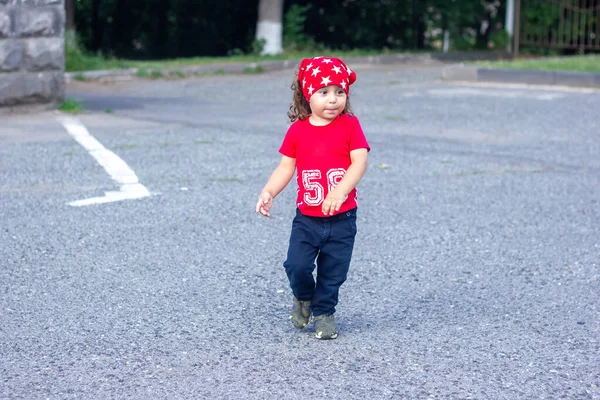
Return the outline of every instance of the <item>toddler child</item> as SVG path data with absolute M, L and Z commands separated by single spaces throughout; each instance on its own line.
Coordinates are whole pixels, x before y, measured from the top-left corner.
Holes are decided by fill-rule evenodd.
M 353 115 L 348 98 L 350 86 L 356 79 L 356 75 L 341 59 L 329 57 L 316 57 L 302 60 L 293 80 L 293 101 L 288 113 L 291 123 L 279 151 L 283 156 L 258 198 L 255 211 L 268 217 L 275 197 L 287 186 L 296 171 L 298 188 L 296 216 L 293 221 L 287 256 L 284 266 L 293 294 L 291 317 L 292 324 L 298 328 L 306 328 L 312 314 L 315 325 L 315 336 L 319 339 L 334 339 L 339 335 L 334 318 L 340 287 L 347 278 L 356 232 L 357 198 L 356 187 L 367 169 L 368 153 L 370 149 L 358 119 Z M 316 261 L 317 272 L 316 283 L 313 275 Z

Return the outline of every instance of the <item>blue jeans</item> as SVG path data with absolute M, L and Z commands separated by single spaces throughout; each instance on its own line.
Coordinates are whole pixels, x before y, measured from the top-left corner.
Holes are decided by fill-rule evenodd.
M 294 297 L 302 301 L 311 301 L 311 309 L 314 316 L 325 314 L 333 314 L 338 301 L 339 288 L 346 281 L 352 254 L 356 231 L 356 216 L 357 208 L 329 217 L 316 217 L 304 216 L 297 210 L 293 221 L 287 257 L 284 265 Z M 316 259 L 317 279 L 312 278 Z

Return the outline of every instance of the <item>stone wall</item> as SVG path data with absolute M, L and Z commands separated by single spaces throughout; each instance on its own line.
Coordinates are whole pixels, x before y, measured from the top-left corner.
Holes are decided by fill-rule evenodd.
M 64 0 L 0 0 L 0 108 L 43 104 L 49 107 L 53 106 L 63 98 L 65 85 L 64 76 L 64 30 L 65 22 Z

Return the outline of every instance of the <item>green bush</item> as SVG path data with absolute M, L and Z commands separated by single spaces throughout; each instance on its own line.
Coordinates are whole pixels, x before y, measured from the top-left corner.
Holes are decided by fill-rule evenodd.
M 72 31 L 67 31 L 65 34 L 65 70 L 70 72 L 101 69 L 106 61 L 100 56 L 90 56 L 85 50 L 78 36 Z
M 252 49 L 251 54 L 254 55 L 261 55 L 263 51 L 266 44 L 266 40 L 262 38 L 261 39 L 255 40 L 253 41 L 251 45 Z
M 61 102 L 61 103 L 58 108 L 61 111 L 68 113 L 74 114 L 78 114 L 84 111 L 84 109 L 82 105 L 77 101 L 76 100 L 68 98 Z
M 294 3 L 284 15 L 283 30 L 283 48 L 289 51 L 302 50 L 314 50 L 316 44 L 312 38 L 308 37 L 305 33 L 305 23 L 307 18 L 307 14 L 311 7 L 311 5 L 301 6 Z
M 490 40 L 493 44 L 493 48 L 496 50 L 505 50 L 508 46 L 510 42 L 510 37 L 507 31 L 503 29 L 500 30 L 497 30 L 493 32 L 490 36 Z
M 472 30 L 465 30 L 465 31 L 453 38 L 451 42 L 453 50 L 461 51 L 465 51 L 473 49 L 475 47 L 476 37 Z
M 140 78 L 146 78 L 150 76 L 150 72 L 145 68 L 139 68 L 136 73 L 136 76 Z

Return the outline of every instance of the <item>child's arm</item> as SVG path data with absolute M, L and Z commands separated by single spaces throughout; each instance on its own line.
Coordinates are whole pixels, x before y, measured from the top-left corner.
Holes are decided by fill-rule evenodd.
M 322 205 L 322 212 L 326 215 L 332 215 L 340 209 L 347 196 L 358 184 L 366 171 L 368 163 L 368 150 L 365 148 L 350 151 L 351 164 L 341 181 L 338 184 L 327 196 Z
M 285 156 L 282 156 L 280 163 L 273 172 L 259 197 L 256 207 L 256 212 L 268 217 L 271 217 L 269 211 L 273 203 L 274 198 L 285 188 L 292 178 L 294 174 L 296 166 L 296 159 Z

